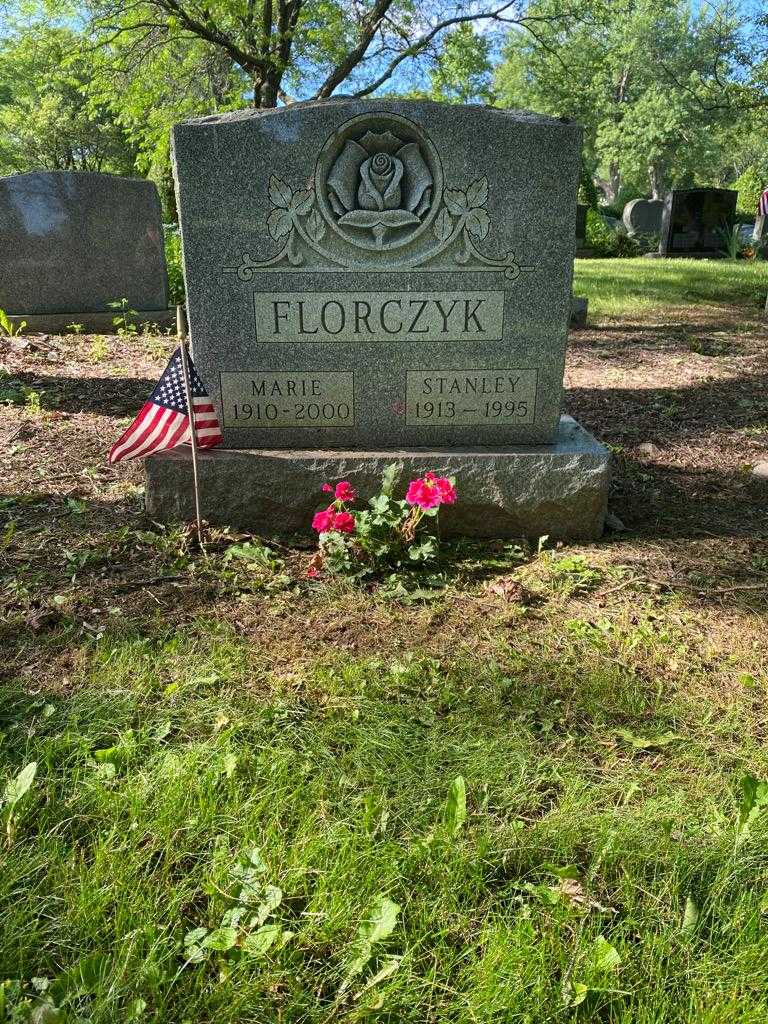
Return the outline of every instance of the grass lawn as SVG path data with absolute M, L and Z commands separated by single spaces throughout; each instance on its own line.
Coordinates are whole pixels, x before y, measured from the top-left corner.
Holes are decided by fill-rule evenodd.
M 768 263 L 764 261 L 741 261 L 633 258 L 629 259 L 579 259 L 575 261 L 574 294 L 588 297 L 590 315 L 622 315 L 673 305 L 731 304 L 763 309 L 768 291 Z
M 759 309 L 742 297 L 716 307 L 714 278 L 705 308 L 684 308 L 687 293 L 677 289 L 657 314 L 604 317 L 573 336 L 567 371 L 567 408 L 612 446 L 617 461 L 611 508 L 627 527 L 594 545 L 562 547 L 508 542 L 458 543 L 447 549 L 442 589 L 411 603 L 339 582 L 306 580 L 310 548 L 278 538 L 253 539 L 252 557 L 226 558 L 232 539 L 220 531 L 202 556 L 182 528 L 163 528 L 142 517 L 140 465 L 105 466 L 104 452 L 147 395 L 174 341 L 158 337 L 0 340 L 0 1017 L 0 1021 L 184 1024 L 331 1024 L 336 1021 L 429 1024 L 541 1024 L 570 1020 L 622 1024 L 763 1024 L 768 1018 L 768 717 L 768 492 L 748 472 L 768 443 L 768 342 Z M 590 275 L 592 310 L 614 303 L 617 274 L 660 274 L 661 263 L 582 261 L 577 273 Z M 725 290 L 746 265 L 664 263 L 673 275 L 722 273 Z

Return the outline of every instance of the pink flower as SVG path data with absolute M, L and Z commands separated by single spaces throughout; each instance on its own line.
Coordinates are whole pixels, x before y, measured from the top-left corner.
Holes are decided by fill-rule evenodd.
M 439 491 L 441 498 L 441 502 L 447 504 L 452 504 L 456 502 L 457 498 L 457 494 L 455 488 L 447 478 L 442 477 L 434 478 L 434 486 Z
M 406 502 L 411 505 L 417 505 L 424 509 L 434 508 L 443 503 L 448 504 L 454 504 L 457 497 L 455 488 L 446 477 L 437 477 L 431 470 L 422 478 L 412 481 L 409 485 L 406 495 Z
M 342 533 L 353 533 L 356 523 L 353 515 L 345 511 L 335 513 L 333 520 L 332 529 Z
M 306 577 L 312 579 L 317 578 L 321 575 L 319 569 L 315 566 L 310 565 L 306 572 Z
M 437 488 L 433 486 L 431 482 L 424 479 L 418 479 L 410 482 L 406 495 L 406 502 L 410 505 L 416 505 L 424 509 L 428 509 L 438 506 L 441 502 L 441 497 Z
M 333 487 L 328 483 L 324 483 L 322 486 L 321 490 L 324 492 L 328 493 L 332 493 L 333 491 Z
M 315 514 L 312 521 L 312 528 L 321 533 L 333 529 L 334 515 L 334 510 L 332 506 L 320 511 Z
M 343 502 L 350 502 L 354 501 L 357 495 L 349 481 L 343 480 L 336 485 L 335 492 L 336 499 Z

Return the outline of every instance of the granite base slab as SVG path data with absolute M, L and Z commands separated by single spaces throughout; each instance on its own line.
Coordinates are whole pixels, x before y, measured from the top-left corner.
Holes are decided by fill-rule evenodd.
M 446 507 L 440 523 L 443 535 L 483 537 L 536 537 L 544 535 L 563 540 L 595 540 L 603 534 L 610 473 L 610 452 L 569 416 L 561 417 L 556 443 L 546 445 L 367 451 L 218 449 L 199 452 L 202 515 L 209 523 L 265 534 L 309 534 L 312 515 L 324 504 L 323 482 L 349 479 L 363 496 L 375 493 L 384 468 L 393 462 L 402 467 L 402 484 L 429 470 L 456 477 L 460 499 L 454 507 Z M 191 452 L 187 446 L 146 458 L 146 506 L 148 517 L 157 522 L 191 521 L 194 517 Z

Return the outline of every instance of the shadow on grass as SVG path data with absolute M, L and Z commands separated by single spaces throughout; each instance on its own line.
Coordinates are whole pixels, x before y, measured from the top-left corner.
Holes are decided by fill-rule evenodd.
M 141 378 L 90 377 L 82 378 L 26 372 L 16 372 L 3 378 L 0 384 L 0 394 L 11 404 L 23 406 L 27 395 L 31 390 L 40 394 L 40 407 L 45 410 L 62 412 L 99 414 L 112 417 L 122 417 L 136 413 L 149 396 L 158 381 Z

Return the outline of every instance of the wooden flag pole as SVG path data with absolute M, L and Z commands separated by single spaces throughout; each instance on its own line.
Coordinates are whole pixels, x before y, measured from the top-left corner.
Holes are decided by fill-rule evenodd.
M 198 534 L 198 540 L 202 546 L 203 538 L 197 457 L 197 442 L 193 398 L 190 378 L 188 357 L 186 340 L 182 338 L 180 342 L 180 349 L 187 406 L 190 424 L 190 437 L 192 457 L 193 477 L 196 519 Z

